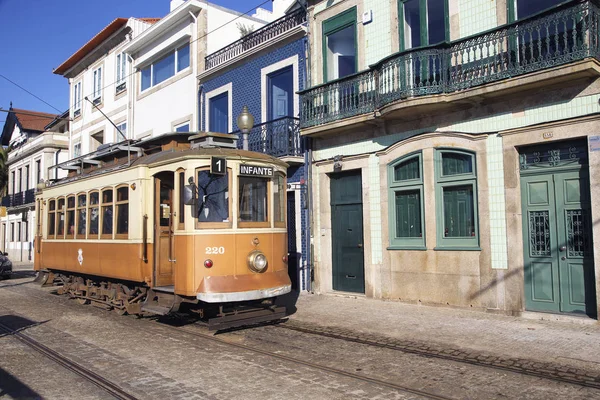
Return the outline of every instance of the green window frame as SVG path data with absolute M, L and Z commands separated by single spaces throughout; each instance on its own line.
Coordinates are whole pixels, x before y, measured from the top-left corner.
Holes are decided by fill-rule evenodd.
M 400 44 L 400 51 L 437 44 L 443 41 L 449 41 L 450 36 L 449 25 L 449 13 L 448 0 L 398 0 L 398 25 Z M 412 39 L 410 46 L 406 46 L 406 32 L 410 28 L 406 26 L 405 7 L 412 6 L 418 5 L 419 29 L 419 41 L 418 45 L 412 45 Z M 433 24 L 437 21 L 431 19 L 427 9 L 431 6 L 438 12 L 443 11 L 444 29 L 444 39 L 441 41 L 430 38 L 430 30 L 428 27 L 429 24 Z M 443 10 L 441 10 L 433 4 L 435 2 L 443 2 Z
M 423 196 L 423 171 L 422 152 L 418 151 L 399 158 L 388 164 L 388 175 L 389 233 L 389 249 L 405 249 L 426 250 L 424 201 Z
M 480 250 L 479 243 L 478 214 L 477 180 L 476 159 L 475 154 L 466 150 L 450 149 L 436 149 L 434 154 L 436 183 L 436 207 L 437 243 L 436 250 Z
M 357 32 L 357 7 L 353 7 L 337 15 L 326 20 L 322 24 L 322 38 L 323 82 L 327 82 L 336 79 L 329 76 L 328 71 L 328 61 L 327 63 L 328 55 L 327 40 L 328 36 L 339 32 L 349 27 L 354 27 L 354 51 L 355 49 L 354 58 L 354 69 L 356 73 L 358 70 L 358 55 Z

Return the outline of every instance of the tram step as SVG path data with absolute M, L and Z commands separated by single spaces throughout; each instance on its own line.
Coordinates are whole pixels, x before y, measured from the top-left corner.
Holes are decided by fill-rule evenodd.
M 208 319 L 208 325 L 209 331 L 213 331 L 242 326 L 255 324 L 263 322 L 271 321 L 280 319 L 286 317 L 286 311 L 285 307 L 277 307 L 269 309 L 255 310 L 247 312 L 242 312 L 237 314 L 218 317 Z
M 171 307 L 166 307 L 155 304 L 145 304 L 141 306 L 141 311 L 159 315 L 165 315 L 169 313 L 171 309 Z

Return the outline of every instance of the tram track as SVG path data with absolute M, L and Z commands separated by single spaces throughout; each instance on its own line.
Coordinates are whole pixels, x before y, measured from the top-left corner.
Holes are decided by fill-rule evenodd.
M 0 321 L 0 334 L 5 334 L 17 339 L 22 343 L 64 368 L 81 377 L 103 390 L 115 398 L 121 400 L 137 400 L 138 398 L 125 391 L 117 385 L 98 374 L 69 359 L 22 332 L 21 329 L 14 329 Z M 27 327 L 35 326 L 37 324 L 32 324 Z M 7 315 L 16 316 L 12 313 Z
M 440 359 L 446 361 L 450 361 L 530 376 L 560 383 L 566 383 L 600 390 L 600 373 L 595 373 L 561 365 L 546 362 L 515 358 L 503 357 L 458 349 L 442 348 L 427 344 L 381 336 L 370 339 L 362 338 L 360 333 L 329 327 L 318 327 L 294 321 L 288 321 L 284 324 L 271 324 L 278 329 L 283 329 L 335 339 L 382 349 L 398 351 L 423 357 Z

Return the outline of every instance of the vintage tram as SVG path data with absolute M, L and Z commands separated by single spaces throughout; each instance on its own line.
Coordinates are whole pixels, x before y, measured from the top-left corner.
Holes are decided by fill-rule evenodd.
M 44 284 L 60 284 L 59 293 L 67 294 L 83 304 L 89 303 L 125 314 L 167 314 L 176 312 L 183 305 L 207 320 L 211 330 L 282 318 L 286 309 L 274 305 L 273 298 L 289 292 L 291 285 L 287 270 L 286 193 L 286 163 L 265 154 L 236 149 L 236 136 L 205 132 L 199 134 L 173 133 L 142 141 L 105 145 L 95 152 L 54 166 L 68 170 L 67 177 L 42 184 L 38 188 L 36 198 L 37 225 L 34 269 L 40 272 L 38 279 Z

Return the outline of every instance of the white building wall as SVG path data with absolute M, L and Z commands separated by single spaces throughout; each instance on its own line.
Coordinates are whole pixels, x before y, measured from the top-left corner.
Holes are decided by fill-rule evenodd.
M 240 14 L 218 8 L 207 6 L 208 35 L 207 38 L 207 52 L 210 54 L 224 47 L 237 40 L 241 37 L 237 24 L 242 24 L 246 26 L 251 26 L 256 30 L 265 25 L 265 22 L 260 22 L 255 19 L 245 16 L 238 17 Z

